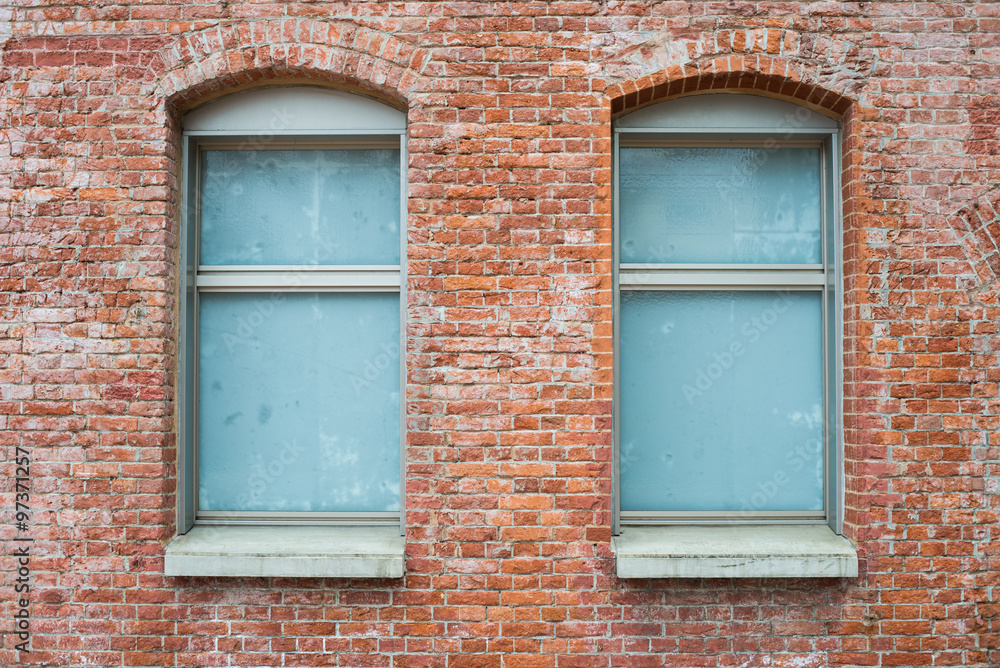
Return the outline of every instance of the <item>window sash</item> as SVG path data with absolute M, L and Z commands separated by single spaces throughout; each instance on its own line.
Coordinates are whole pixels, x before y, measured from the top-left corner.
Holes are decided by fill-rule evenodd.
M 379 130 L 342 133 L 334 131 L 318 132 L 316 136 L 287 135 L 275 140 L 264 133 L 253 135 L 246 132 L 185 132 L 183 136 L 181 190 L 187 203 L 182 209 L 181 243 L 185 301 L 181 316 L 181 330 L 184 334 L 185 346 L 178 403 L 182 407 L 178 430 L 180 440 L 178 468 L 185 485 L 179 490 L 178 521 L 180 533 L 184 533 L 194 524 L 295 524 L 398 525 L 402 533 L 405 508 L 405 373 L 407 170 L 405 133 Z M 260 291 L 284 293 L 303 292 L 347 292 L 398 293 L 400 332 L 399 348 L 400 400 L 400 487 L 399 511 L 370 512 L 201 511 L 198 505 L 198 369 L 199 295 L 204 292 L 255 292 Z M 275 150 L 304 148 L 387 148 L 400 150 L 400 263 L 363 265 L 200 265 L 200 150 Z
M 200 487 L 199 450 L 199 421 L 200 405 L 199 394 L 201 369 L 197 362 L 200 348 L 200 322 L 201 306 L 199 297 L 203 290 L 199 289 L 195 292 L 191 352 L 195 360 L 190 389 L 193 401 L 193 432 L 191 436 L 191 451 L 194 465 L 193 484 L 193 499 L 195 510 L 195 520 L 200 524 L 312 524 L 400 524 L 404 503 L 405 471 L 404 465 L 405 421 L 404 407 L 405 385 L 405 373 L 401 371 L 400 382 L 400 488 L 399 511 L 316 511 L 202 510 L 198 500 Z M 405 358 L 403 342 L 405 320 L 400 315 L 399 367 Z M 329 292 L 331 290 L 271 290 L 268 294 Z M 400 293 L 398 286 L 395 290 L 364 290 L 359 292 L 370 293 Z M 251 287 L 243 290 L 209 290 L 213 292 L 259 292 Z M 402 310 L 402 297 L 400 297 L 400 307 Z
M 398 216 L 400 235 L 402 239 L 406 212 L 405 194 L 405 181 L 406 169 L 405 152 L 400 135 L 362 137 L 306 137 L 273 139 L 268 137 L 252 138 L 237 136 L 222 139 L 215 137 L 211 139 L 194 142 L 193 159 L 192 197 L 198 204 L 195 219 L 197 264 L 199 273 L 206 270 L 222 271 L 233 266 L 259 270 L 263 267 L 298 267 L 303 265 L 290 264 L 254 265 L 216 264 L 202 263 L 201 252 L 202 223 L 201 214 L 203 152 L 250 151 L 261 153 L 273 151 L 342 150 L 397 150 L 400 155 L 399 169 L 401 185 L 400 194 L 400 209 Z M 360 264 L 354 266 L 379 266 L 386 267 L 399 266 L 399 262 Z M 334 263 L 316 264 L 320 268 L 330 268 L 344 267 L 349 265 Z M 404 247 L 400 243 L 399 258 L 403 257 Z M 389 222 L 382 219 L 375 223 Z
M 729 233 L 728 239 L 735 240 L 742 234 L 760 241 L 768 235 L 758 228 L 753 213 L 764 214 L 763 202 L 774 203 L 774 189 L 780 184 L 789 189 L 776 177 L 790 168 L 779 161 L 768 170 L 761 162 L 748 172 L 738 169 L 739 162 L 730 162 L 734 157 L 727 153 L 716 157 L 728 159 L 710 161 L 711 169 L 728 170 L 726 175 L 702 174 L 694 167 L 697 178 L 690 185 L 691 192 L 674 197 L 664 197 L 668 191 L 653 186 L 646 195 L 638 195 L 635 202 L 622 196 L 622 192 L 636 193 L 635 178 L 643 179 L 643 175 L 636 171 L 649 157 L 641 158 L 636 155 L 628 160 L 639 162 L 630 167 L 628 174 L 633 180 L 623 184 L 621 166 L 625 161 L 621 151 L 640 149 L 698 149 L 731 151 L 737 149 L 760 149 L 763 157 L 787 148 L 810 149 L 819 154 L 819 183 L 807 182 L 820 187 L 819 247 L 811 246 L 808 260 L 804 257 L 796 261 L 784 261 L 776 257 L 769 262 L 755 262 L 753 258 L 742 262 L 731 262 L 721 258 L 715 261 L 690 258 L 678 262 L 668 260 L 657 263 L 663 266 L 681 265 L 711 267 L 740 266 L 752 271 L 754 266 L 800 266 L 818 256 L 821 265 L 825 256 L 823 226 L 825 169 L 826 159 L 823 142 L 817 139 L 806 141 L 793 141 L 771 137 L 769 141 L 721 140 L 710 134 L 698 140 L 682 140 L 671 137 L 647 137 L 640 139 L 633 136 L 620 137 L 615 149 L 615 193 L 616 229 L 618 233 L 616 251 L 622 264 L 642 264 L 654 266 L 657 253 L 650 253 L 654 239 L 648 236 L 652 227 L 640 218 L 628 217 L 626 226 L 622 214 L 627 202 L 645 209 L 654 205 L 677 218 L 676 242 L 682 249 L 674 251 L 684 256 L 694 252 L 690 244 L 705 244 L 708 250 L 702 249 L 708 256 L 717 255 L 739 254 L 736 250 L 714 245 L 711 241 Z M 696 212 L 688 210 L 691 197 L 703 196 L 698 201 L 715 198 L 705 196 L 705 187 L 714 182 L 719 186 L 727 180 L 737 179 L 733 201 L 750 201 L 750 217 L 743 220 L 728 220 L 730 213 L 709 218 L 704 217 L 705 211 Z M 677 167 L 669 167 L 671 158 L 665 155 L 646 166 L 657 174 L 664 170 L 671 171 Z M 626 241 L 634 243 L 643 239 L 650 246 L 647 252 L 625 251 L 623 245 Z M 766 183 L 761 192 L 738 180 L 744 179 Z M 798 234 L 791 231 L 773 230 L 779 239 Z M 744 228 L 724 229 L 728 223 L 744 223 Z M 786 251 L 777 254 L 793 257 L 802 253 Z M 766 261 L 768 253 L 750 253 Z M 673 209 L 675 200 L 680 200 L 680 210 Z M 691 168 L 689 163 L 681 161 L 680 166 Z M 703 229 L 700 234 L 693 234 L 693 229 Z M 678 178 L 686 170 L 671 175 Z M 811 227 L 807 232 L 811 234 L 817 231 Z M 748 179 L 753 176 L 760 176 L 760 179 Z M 712 205 L 706 201 L 709 212 Z
M 685 289 L 650 292 L 623 291 L 620 298 L 619 378 L 621 453 L 618 461 L 624 483 L 621 489 L 622 516 L 628 520 L 670 517 L 691 521 L 715 517 L 747 521 L 790 516 L 823 518 L 826 492 L 825 416 L 822 292 L 813 290 L 693 291 Z M 814 415 L 820 420 L 789 424 L 769 416 L 771 407 Z M 760 382 L 763 377 L 774 378 L 773 402 L 761 401 L 771 386 Z M 659 332 L 664 322 L 673 322 L 673 332 L 666 338 Z M 702 438 L 705 450 L 700 462 L 694 452 Z M 798 465 L 786 458 L 802 458 Z M 768 493 L 773 475 L 776 486 Z
M 788 131 L 779 137 L 774 130 L 750 130 L 710 128 L 672 132 L 664 128 L 616 128 L 613 134 L 613 165 L 613 356 L 620 361 L 621 292 L 625 290 L 749 290 L 772 289 L 820 291 L 822 295 L 822 315 L 823 455 L 825 470 L 823 485 L 824 511 L 723 512 L 719 511 L 621 511 L 621 391 L 620 364 L 616 362 L 613 372 L 613 530 L 617 534 L 622 524 L 706 524 L 739 521 L 756 521 L 766 523 L 830 523 L 837 529 L 840 521 L 839 504 L 841 500 L 839 440 L 842 433 L 839 364 L 831 346 L 839 348 L 838 313 L 833 307 L 840 302 L 840 269 L 831 239 L 839 232 L 839 217 L 832 191 L 837 184 L 832 177 L 840 172 L 834 147 L 839 146 L 839 134 L 806 129 Z M 620 148 L 651 147 L 819 146 L 821 153 L 820 193 L 821 201 L 820 264 L 672 263 L 624 263 L 620 261 Z

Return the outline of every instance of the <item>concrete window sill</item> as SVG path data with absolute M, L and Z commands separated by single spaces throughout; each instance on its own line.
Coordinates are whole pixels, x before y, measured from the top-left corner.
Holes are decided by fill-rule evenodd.
M 398 578 L 404 575 L 404 542 L 397 526 L 206 526 L 202 525 L 176 538 L 165 549 L 165 576 L 275 577 L 341 577 Z
M 812 577 L 855 577 L 858 573 L 857 550 L 844 538 L 825 525 L 742 525 L 735 526 L 626 526 L 612 541 L 618 578 Z

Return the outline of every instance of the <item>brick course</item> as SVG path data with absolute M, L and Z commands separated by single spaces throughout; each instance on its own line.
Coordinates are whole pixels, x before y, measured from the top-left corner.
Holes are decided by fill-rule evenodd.
M 0 416 L 4 474 L 13 479 L 15 445 L 33 451 L 32 654 L 18 653 L 6 634 L 0 666 L 323 666 L 476 667 L 1000 665 L 1000 476 L 1000 4 L 988 2 L 437 2 L 127 3 L 109 0 L 63 4 L 20 2 L 0 11 L 0 314 Z M 163 546 L 176 534 L 177 158 L 182 111 L 218 95 L 276 80 L 321 83 L 374 96 L 409 113 L 406 519 L 406 576 L 399 580 L 204 579 L 163 577 Z M 615 578 L 611 539 L 611 120 L 622 113 L 677 95 L 712 90 L 754 91 L 788 99 L 839 118 L 843 125 L 846 535 L 860 547 L 861 576 L 855 579 L 622 581 Z M 3 555 L 2 630 L 12 630 L 15 563 Z M 13 483 L 1 489 L 6 509 L 14 508 Z

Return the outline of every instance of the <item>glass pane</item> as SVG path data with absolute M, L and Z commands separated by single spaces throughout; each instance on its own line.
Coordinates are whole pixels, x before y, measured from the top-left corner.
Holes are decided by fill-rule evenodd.
M 399 294 L 205 293 L 200 296 L 198 406 L 199 507 L 203 510 L 333 511 L 391 511 L 399 509 L 400 488 L 399 455 L 400 421 Z
M 823 510 L 823 423 L 821 297 L 819 292 L 693 292 L 623 291 L 621 298 L 621 395 L 620 412 L 622 510 L 728 511 Z
M 400 239 L 400 153 L 392 149 L 318 149 L 314 150 L 204 150 L 201 154 L 201 176 L 200 261 L 202 265 L 261 264 L 399 264 Z
M 620 204 L 621 262 L 632 263 L 821 263 L 820 148 L 784 147 L 737 148 L 667 147 L 629 148 L 620 150 Z

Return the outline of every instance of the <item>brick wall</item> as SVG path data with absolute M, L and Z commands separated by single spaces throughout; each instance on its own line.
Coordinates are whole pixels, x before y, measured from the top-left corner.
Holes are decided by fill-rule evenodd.
M 1 629 L 15 628 L 14 458 L 18 444 L 32 452 L 32 653 L 15 652 L 16 635 L 5 635 L 0 664 L 50 666 L 657 666 L 1000 665 L 1000 560 L 998 514 L 1000 252 L 1000 5 L 988 2 L 459 2 L 35 3 L 25 0 L 0 11 L 0 287 L 0 389 L 5 511 Z M 409 111 L 406 575 L 400 581 L 164 578 L 162 548 L 176 533 L 177 156 L 180 113 L 211 97 L 268 79 L 309 80 L 366 92 Z M 611 119 L 652 101 L 701 90 L 753 90 L 789 99 L 841 118 L 844 130 L 845 414 L 846 533 L 860 548 L 861 576 L 853 579 L 620 581 L 614 575 L 611 535 Z

